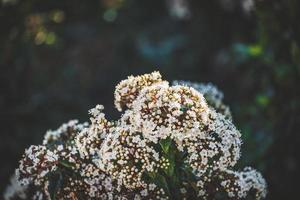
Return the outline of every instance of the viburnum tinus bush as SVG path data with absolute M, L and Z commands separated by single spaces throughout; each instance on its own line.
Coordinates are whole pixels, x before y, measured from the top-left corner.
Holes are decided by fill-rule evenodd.
M 90 123 L 80 123 L 76 120 L 70 121 L 54 131 L 47 131 L 42 145 L 32 146 L 27 149 L 12 180 L 12 185 L 6 190 L 5 199 L 108 199 L 235 199 L 263 199 L 266 195 L 266 183 L 260 173 L 249 167 L 241 171 L 234 171 L 233 169 L 240 157 L 241 135 L 232 122 L 232 118 L 228 107 L 222 103 L 223 95 L 217 88 L 210 84 L 202 84 L 180 81 L 174 82 L 172 87 L 168 82 L 163 80 L 158 72 L 138 76 L 131 76 L 117 84 L 115 92 L 115 107 L 123 113 L 120 119 L 116 121 L 108 121 L 103 112 L 103 106 L 99 105 L 89 111 L 91 116 Z

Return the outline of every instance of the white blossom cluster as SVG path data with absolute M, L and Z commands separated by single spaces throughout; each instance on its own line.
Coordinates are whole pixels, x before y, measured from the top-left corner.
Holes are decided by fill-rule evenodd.
M 115 93 L 115 104 L 116 108 L 120 111 L 125 107 L 131 107 L 132 102 L 134 101 L 136 97 L 143 88 L 152 85 L 156 83 L 160 83 L 164 82 L 159 72 L 152 72 L 154 73 L 142 75 L 137 78 L 133 76 L 129 76 L 126 80 L 121 81 L 116 87 Z
M 90 110 L 90 124 L 80 124 L 73 120 L 56 130 L 47 132 L 42 146 L 31 146 L 26 152 L 17 170 L 18 180 L 27 187 L 40 193 L 31 195 L 32 199 L 50 199 L 53 191 L 49 189 L 58 175 L 59 182 L 55 182 L 59 187 L 55 192 L 56 199 L 136 199 L 204 199 L 215 199 L 215 195 L 219 192 L 225 192 L 228 199 L 242 199 L 247 197 L 250 192 L 255 191 L 255 199 L 263 199 L 266 195 L 266 183 L 262 177 L 257 171 L 247 168 L 241 172 L 232 171 L 240 157 L 241 135 L 232 123 L 230 111 L 223 103 L 223 94 L 210 84 L 199 84 L 187 82 L 177 82 L 171 87 L 167 81 L 163 81 L 158 71 L 153 73 L 135 77 L 131 76 L 121 82 L 116 86 L 115 95 L 115 105 L 118 110 L 124 112 L 118 121 L 108 121 L 103 112 L 103 106 L 99 105 Z
M 80 158 L 79 153 L 75 144 L 75 139 L 80 131 L 83 131 L 88 125 L 87 123 L 79 124 L 77 120 L 72 120 L 53 131 L 47 131 L 43 141 L 43 145 L 33 146 L 26 150 L 23 158 L 20 162 L 20 165 L 16 172 L 18 184 L 12 184 L 6 196 L 6 199 L 14 199 L 18 196 L 18 199 L 32 199 L 37 200 L 42 199 L 52 199 L 51 195 L 50 184 L 54 181 L 54 187 L 57 185 L 61 186 L 55 192 L 56 199 L 121 199 L 122 195 L 115 194 L 122 189 L 114 186 L 113 179 L 102 171 L 94 164 L 88 160 L 84 160 Z M 57 174 L 59 181 L 52 179 L 57 179 Z
M 221 186 L 227 191 L 230 197 L 234 197 L 237 196 L 240 198 L 245 198 L 250 190 L 253 189 L 257 191 L 255 195 L 256 198 L 259 198 L 261 196 L 266 196 L 266 190 L 262 187 L 261 186 L 266 184 L 265 180 L 263 178 L 260 173 L 256 171 L 256 170 L 249 167 L 246 167 L 243 171 L 239 172 L 236 172 L 231 170 L 227 170 L 223 173 L 228 173 L 224 175 L 225 180 L 221 182 Z M 232 178 L 227 178 L 230 177 Z
M 82 124 L 78 123 L 78 120 L 71 120 L 67 123 L 63 124 L 56 130 L 48 130 L 44 136 L 43 145 L 47 145 L 47 144 L 52 142 L 53 141 L 57 141 L 63 139 L 63 138 L 68 139 L 73 135 L 75 130 L 75 132 L 79 132 L 84 128 L 88 126 L 88 123 L 84 123 Z
M 231 119 L 232 117 L 229 107 L 223 103 L 224 95 L 218 88 L 211 83 L 199 83 L 187 81 L 175 81 L 174 80 L 173 85 L 183 85 L 194 88 L 204 96 L 209 106 L 216 110 L 218 112 L 219 112 L 224 115 L 228 118 Z
M 17 168 L 16 174 L 17 176 L 22 176 L 22 178 L 20 177 L 20 183 L 23 185 L 28 185 L 31 181 L 32 183 L 33 180 L 36 185 L 40 185 L 42 184 L 44 180 L 44 176 L 48 174 L 51 170 L 52 171 L 56 170 L 56 165 L 58 161 L 58 155 L 53 152 L 49 150 L 44 146 L 37 146 L 31 145 L 25 152 L 26 156 L 25 158 L 21 160 L 20 165 L 18 170 Z

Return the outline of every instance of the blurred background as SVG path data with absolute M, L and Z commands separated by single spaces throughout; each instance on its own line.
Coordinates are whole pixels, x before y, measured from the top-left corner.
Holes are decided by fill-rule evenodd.
M 0 123 L 1 129 L 0 134 L 0 193 L 2 193 L 24 150 L 31 144 L 40 144 L 47 129 L 54 129 L 70 119 L 88 120 L 87 110 L 98 104 L 103 104 L 108 118 L 115 119 L 120 115 L 113 106 L 113 93 L 115 85 L 121 80 L 132 74 L 137 75 L 159 70 L 165 79 L 171 81 L 177 79 L 204 82 L 211 82 L 218 86 L 225 94 L 225 102 L 231 106 L 235 124 L 241 131 L 244 142 L 239 167 L 249 165 L 260 169 L 267 180 L 269 188 L 268 199 L 295 199 L 299 185 L 299 160 L 297 156 L 300 146 L 299 136 L 300 92 L 300 2 L 296 0 L 213 0 L 209 1 L 195 0 L 153 0 L 149 1 L 133 0 L 0 0 Z

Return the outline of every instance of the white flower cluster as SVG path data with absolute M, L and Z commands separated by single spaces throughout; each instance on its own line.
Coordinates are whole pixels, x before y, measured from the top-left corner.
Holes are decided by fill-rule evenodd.
M 102 142 L 106 137 L 113 127 L 113 123 L 105 119 L 105 114 L 101 111 L 105 108 L 101 105 L 97 105 L 97 106 L 89 111 L 91 115 L 90 122 L 91 120 L 91 125 L 88 127 L 83 129 L 76 138 L 75 140 L 76 144 L 76 147 L 80 149 L 79 150 L 81 157 L 84 158 L 89 159 L 91 155 L 94 155 L 96 150 L 100 148 Z
M 53 142 L 51 141 L 56 141 L 63 140 L 63 138 L 68 139 L 75 133 L 73 132 L 78 132 L 82 130 L 84 128 L 88 126 L 88 123 L 84 123 L 82 124 L 78 123 L 78 120 L 71 120 L 67 123 L 63 124 L 56 130 L 48 130 L 44 136 L 43 145 L 48 145 L 46 144 Z
M 255 191 L 255 198 L 260 199 L 266 197 L 266 183 L 260 174 L 254 170 L 247 168 L 242 172 L 231 171 L 240 157 L 241 135 L 232 122 L 228 107 L 223 104 L 223 94 L 210 84 L 206 85 L 186 82 L 178 82 L 173 86 L 169 86 L 169 82 L 163 81 L 158 71 L 153 73 L 135 77 L 131 76 L 117 85 L 115 93 L 115 104 L 118 109 L 124 112 L 120 119 L 114 122 L 108 121 L 103 112 L 103 106 L 99 105 L 90 110 L 91 118 L 91 124 L 79 124 L 74 120 L 61 126 L 57 131 L 47 131 L 42 146 L 33 146 L 27 149 L 18 169 L 19 181 L 28 187 L 33 187 L 41 193 L 32 195 L 32 199 L 51 197 L 53 191 L 48 190 L 54 182 L 60 186 L 55 192 L 56 199 L 63 199 L 172 199 L 176 198 L 183 199 L 214 199 L 217 192 L 224 191 L 229 199 L 245 199 L 250 191 Z
M 36 146 L 32 145 L 25 151 L 25 155 L 24 159 L 21 160 L 20 165 L 18 170 L 17 168 L 16 175 L 20 177 L 18 177 L 22 185 L 27 185 L 31 182 L 34 181 L 35 185 L 39 185 L 43 184 L 44 178 L 49 172 L 56 170 L 57 166 L 56 165 L 58 161 L 58 155 L 53 152 L 49 150 L 44 146 Z
M 245 198 L 250 191 L 251 190 L 256 190 L 255 198 L 259 198 L 261 196 L 265 197 L 266 195 L 266 191 L 264 187 L 262 187 L 262 185 L 266 185 L 266 183 L 261 174 L 256 171 L 256 170 L 249 167 L 246 167 L 243 171 L 239 172 L 237 172 L 230 170 L 226 170 L 224 176 L 225 180 L 221 182 L 221 186 L 227 191 L 230 197 L 234 197 Z
M 77 120 L 72 120 L 53 131 L 47 131 L 43 141 L 43 146 L 32 146 L 26 150 L 23 158 L 20 162 L 20 166 L 16 171 L 17 178 L 20 184 L 14 184 L 10 186 L 16 190 L 10 189 L 6 199 L 13 199 L 17 197 L 20 199 L 31 199 L 35 200 L 42 199 L 51 199 L 51 192 L 50 188 L 56 185 L 60 186 L 55 193 L 56 199 L 78 199 L 79 197 L 82 199 L 121 199 L 121 195 L 117 194 L 115 190 L 119 190 L 121 189 L 113 186 L 113 180 L 96 166 L 88 160 L 81 159 L 75 143 L 75 137 L 77 137 L 79 132 L 83 131 L 88 127 L 88 123 L 79 124 Z M 23 193 L 20 193 L 21 189 L 22 188 Z
M 211 83 L 199 83 L 187 81 L 175 81 L 174 80 L 173 85 L 183 85 L 194 88 L 204 96 L 209 106 L 211 107 L 222 114 L 226 116 L 226 118 L 230 119 L 232 118 L 230 110 L 228 106 L 223 103 L 224 94 L 215 86 Z
M 154 73 L 142 75 L 137 78 L 133 76 L 129 76 L 126 80 L 121 81 L 116 87 L 115 94 L 115 104 L 116 108 L 120 111 L 125 107 L 130 107 L 132 102 L 134 101 L 136 97 L 139 93 L 144 87 L 152 85 L 155 83 L 160 83 L 162 82 L 162 78 L 159 72 L 152 72 Z

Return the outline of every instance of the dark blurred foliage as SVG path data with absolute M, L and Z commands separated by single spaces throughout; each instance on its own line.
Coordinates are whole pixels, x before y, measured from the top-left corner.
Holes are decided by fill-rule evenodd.
M 226 102 L 231 106 L 235 122 L 242 132 L 244 141 L 241 165 L 248 165 L 256 167 L 263 171 L 269 186 L 268 199 L 294 199 L 299 183 L 299 160 L 296 155 L 300 145 L 298 133 L 300 102 L 300 2 L 296 0 L 259 0 L 255 2 L 248 0 L 239 1 L 229 0 L 199 1 L 170 0 L 166 1 L 158 0 L 147 1 L 129 0 L 92 0 L 88 1 L 72 0 L 2 0 L 0 10 L 0 90 L 1 154 L 0 193 L 4 189 L 25 148 L 32 144 L 40 143 L 45 132 L 49 128 L 53 129 L 70 119 L 78 118 L 82 121 L 88 121 L 87 110 L 100 102 L 106 107 L 105 112 L 109 114 L 108 118 L 115 118 L 119 115 L 113 107 L 113 91 L 116 84 L 130 74 L 142 74 L 158 69 L 167 80 L 179 79 L 204 82 L 212 82 L 224 91 Z

